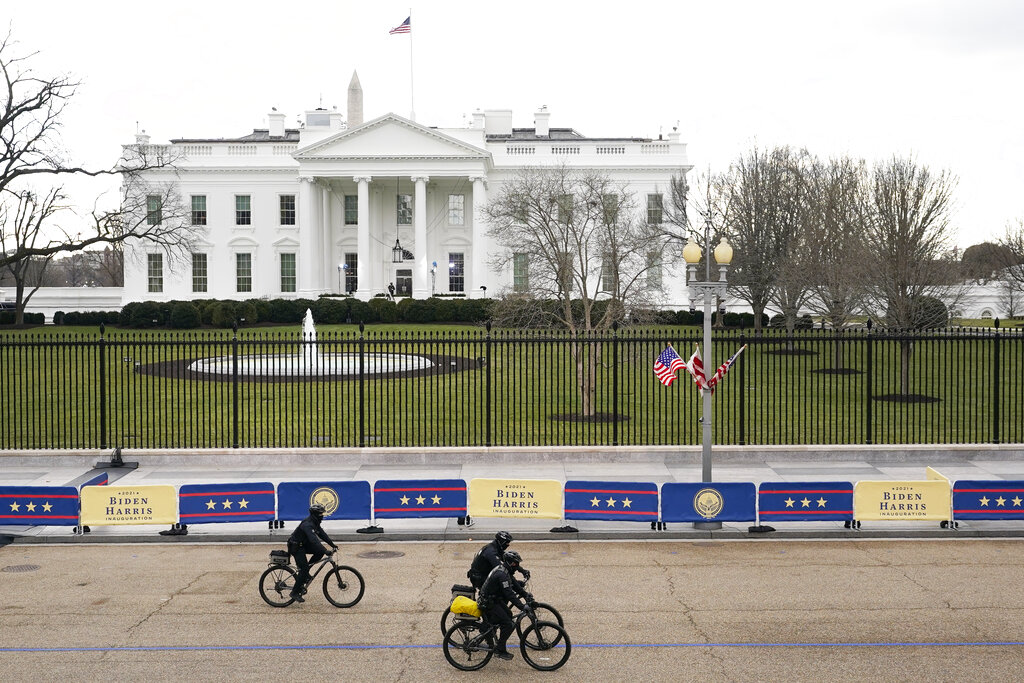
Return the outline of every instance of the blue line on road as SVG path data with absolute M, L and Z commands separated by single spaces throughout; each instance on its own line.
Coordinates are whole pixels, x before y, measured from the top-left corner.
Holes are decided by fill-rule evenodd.
M 52 653 L 73 652 L 225 651 L 273 651 L 296 650 L 375 650 L 398 649 L 435 649 L 441 645 L 402 645 L 261 645 L 243 646 L 146 646 L 102 647 L 39 648 L 23 647 L 0 647 L 0 653 L 48 652 Z M 810 642 L 776 643 L 743 642 L 733 643 L 664 643 L 622 644 L 610 643 L 574 644 L 573 648 L 666 648 L 751 647 L 934 647 L 938 646 L 955 647 L 1024 646 L 1024 641 L 949 641 L 945 642 Z

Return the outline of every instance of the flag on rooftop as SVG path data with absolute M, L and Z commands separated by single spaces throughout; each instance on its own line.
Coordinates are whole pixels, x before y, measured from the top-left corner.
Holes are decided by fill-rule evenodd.
M 411 16 L 405 19 L 400 25 L 390 30 L 389 35 L 409 33 L 411 32 Z
M 654 372 L 660 382 L 669 387 L 676 380 L 676 372 L 680 369 L 685 368 L 686 364 L 670 344 L 661 353 L 656 360 L 653 367 Z

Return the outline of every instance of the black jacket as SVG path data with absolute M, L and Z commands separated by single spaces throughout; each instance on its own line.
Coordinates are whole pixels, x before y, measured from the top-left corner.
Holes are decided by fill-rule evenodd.
M 289 547 L 297 547 L 307 553 L 320 553 L 327 554 L 327 550 L 320 541 L 322 540 L 333 547 L 334 543 L 321 527 L 321 520 L 313 515 L 310 515 L 299 524 L 289 538 L 288 543 Z
M 474 557 L 470 569 L 467 574 L 473 586 L 479 588 L 494 568 L 502 564 L 501 559 L 504 551 L 499 546 L 496 539 L 481 548 Z
M 523 589 L 519 582 L 511 578 L 507 569 L 504 564 L 500 562 L 488 575 L 481 588 L 478 602 L 482 609 L 487 609 L 496 605 L 505 605 L 510 602 L 514 604 L 520 609 L 525 609 L 525 603 L 531 600 L 532 596 Z

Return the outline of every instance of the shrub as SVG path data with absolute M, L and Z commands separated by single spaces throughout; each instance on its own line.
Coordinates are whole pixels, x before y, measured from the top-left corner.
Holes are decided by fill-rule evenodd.
M 171 309 L 170 322 L 170 326 L 175 329 L 186 329 L 195 328 L 200 325 L 200 317 L 198 308 L 190 302 L 179 301 L 174 303 Z
M 374 298 L 366 303 L 366 322 L 381 322 L 390 323 L 397 322 L 400 318 L 399 311 L 401 307 L 407 307 L 407 302 L 412 299 L 404 299 L 398 304 L 391 300 L 379 298 Z M 354 313 L 352 320 L 356 320 Z
M 928 296 L 920 296 L 913 299 L 911 303 L 911 324 L 914 329 L 924 329 L 946 327 L 949 322 L 949 311 L 945 304 L 937 298 Z
M 230 301 L 222 301 L 214 305 L 211 318 L 211 324 L 216 327 L 223 328 L 230 328 L 234 325 L 236 318 L 235 303 Z
M 311 310 L 316 323 L 331 324 L 340 324 L 345 322 L 348 314 L 349 306 L 348 301 L 331 298 L 320 298 L 315 302 Z
M 150 328 L 162 325 L 164 320 L 160 307 L 156 302 L 147 301 L 141 302 L 133 302 L 126 305 L 122 308 L 120 319 L 120 324 L 127 327 L 138 328 Z

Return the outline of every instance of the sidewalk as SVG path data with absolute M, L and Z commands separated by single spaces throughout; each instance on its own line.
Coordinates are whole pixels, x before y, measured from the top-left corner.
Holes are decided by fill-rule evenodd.
M 112 485 L 171 485 L 269 481 L 366 480 L 372 485 L 377 479 L 500 478 L 550 479 L 562 482 L 573 479 L 666 482 L 699 482 L 702 470 L 698 457 L 675 457 L 662 448 L 663 456 L 618 451 L 613 457 L 586 457 L 573 453 L 524 454 L 519 465 L 506 452 L 497 457 L 475 456 L 438 458 L 443 464 L 403 463 L 385 464 L 386 457 L 358 457 L 358 453 L 278 455 L 275 464 L 267 464 L 266 452 L 209 457 L 124 455 L 125 461 L 140 460 L 138 469 L 110 469 Z M 843 522 L 777 522 L 773 533 L 748 533 L 749 523 L 723 523 L 722 530 L 699 530 L 685 523 L 669 524 L 665 531 L 653 531 L 647 523 L 582 520 L 475 518 L 470 526 L 459 525 L 455 519 L 415 518 L 377 521 L 384 534 L 357 534 L 369 521 L 325 521 L 324 526 L 333 537 L 348 541 L 441 540 L 479 540 L 505 528 L 521 539 L 664 539 L 870 538 L 1024 537 L 1022 521 L 960 521 L 957 529 L 942 529 L 938 522 L 864 522 L 859 530 L 845 529 Z M 766 460 L 728 458 L 713 467 L 714 482 L 786 482 L 888 480 L 923 480 L 929 465 L 953 481 L 964 479 L 1024 480 L 1024 459 L 1009 451 L 1004 459 L 940 458 L 941 463 L 929 454 L 918 461 L 894 458 L 835 461 L 809 460 L 798 452 L 759 452 Z M 13 536 L 16 542 L 265 542 L 282 543 L 296 523 L 286 521 L 284 529 L 270 530 L 267 522 L 191 524 L 185 536 L 159 536 L 168 525 L 105 526 L 92 528 L 89 533 L 76 535 L 71 527 L 26 527 L 0 526 L 0 535 Z M 5 458 L 0 476 L 2 485 L 78 485 L 98 471 L 80 462 L 98 460 L 95 456 L 50 459 L 37 455 L 31 458 Z M 580 533 L 551 533 L 552 528 L 572 524 Z M 991 458 L 993 453 L 979 449 L 980 458 Z

